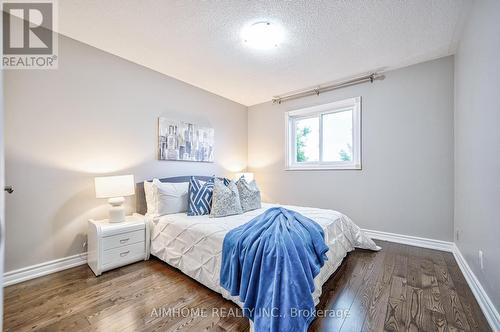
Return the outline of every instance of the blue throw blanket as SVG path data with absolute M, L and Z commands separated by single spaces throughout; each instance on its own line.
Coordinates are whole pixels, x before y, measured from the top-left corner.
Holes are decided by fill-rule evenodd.
M 314 316 L 315 308 L 312 294 L 314 290 L 314 277 L 318 274 L 326 259 L 327 245 L 325 244 L 323 230 L 316 222 L 294 211 L 279 207 L 269 209 L 249 222 L 229 232 L 224 238 L 220 279 L 222 287 L 229 291 L 232 296 L 238 296 L 244 305 L 243 314 L 253 320 L 256 332 L 269 331 L 306 331 Z

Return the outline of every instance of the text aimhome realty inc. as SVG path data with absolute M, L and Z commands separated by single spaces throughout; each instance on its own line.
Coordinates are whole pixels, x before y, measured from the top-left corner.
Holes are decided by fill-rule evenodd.
M 312 317 L 345 318 L 349 317 L 349 309 L 321 310 L 308 310 L 295 308 L 291 308 L 288 313 L 280 313 L 279 308 L 253 309 L 248 309 L 216 307 L 208 309 L 206 308 L 189 308 L 185 307 L 181 308 L 159 307 L 151 310 L 150 317 L 156 318 L 165 317 L 180 317 L 184 318 L 193 317 L 200 317 L 204 318 L 211 317 L 218 317 L 222 318 L 227 317 L 246 317 L 250 316 L 257 317 Z

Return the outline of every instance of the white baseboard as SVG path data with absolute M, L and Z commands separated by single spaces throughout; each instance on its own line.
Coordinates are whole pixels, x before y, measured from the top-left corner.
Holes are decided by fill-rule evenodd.
M 452 252 L 467 282 L 493 331 L 496 332 L 500 332 L 500 315 L 477 278 L 474 274 L 467 262 L 454 242 L 450 242 L 411 236 L 385 232 L 369 230 L 363 230 L 370 238 L 420 247 L 444 251 Z
M 452 242 L 418 237 L 386 232 L 362 229 L 371 238 L 414 246 L 432 249 L 450 252 L 454 252 L 455 244 Z
M 15 270 L 4 273 L 3 280 L 3 285 L 4 287 L 53 273 L 81 265 L 86 264 L 87 262 L 87 254 L 85 253 L 74 255 L 38 264 Z
M 477 278 L 470 267 L 457 246 L 454 243 L 454 256 L 464 276 L 476 299 L 491 327 L 493 331 L 500 332 L 500 315 Z

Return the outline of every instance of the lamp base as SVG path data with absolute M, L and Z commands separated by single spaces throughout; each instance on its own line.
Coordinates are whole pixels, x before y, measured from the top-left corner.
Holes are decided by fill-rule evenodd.
M 107 201 L 111 206 L 109 210 L 109 222 L 112 223 L 117 223 L 125 221 L 125 211 L 123 206 L 124 198 L 122 197 L 117 197 L 115 198 L 111 198 Z

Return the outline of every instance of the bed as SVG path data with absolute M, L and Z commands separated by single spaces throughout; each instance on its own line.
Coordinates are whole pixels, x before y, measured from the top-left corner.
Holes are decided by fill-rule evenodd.
M 171 214 L 150 220 L 151 224 L 151 254 L 153 255 L 209 288 L 242 307 L 242 304 L 237 297 L 231 296 L 225 289 L 220 286 L 220 273 L 222 257 L 222 246 L 225 235 L 234 228 L 246 223 L 255 217 L 263 213 L 268 209 L 278 205 L 274 204 L 263 203 L 262 208 L 237 215 L 220 218 L 211 218 L 206 215 L 202 216 L 188 216 L 184 213 Z M 331 210 L 296 206 L 284 206 L 285 208 L 296 211 L 313 220 L 321 226 L 325 235 L 325 242 L 328 246 L 327 260 L 314 280 L 315 288 L 313 295 L 314 303 L 318 304 L 322 289 L 322 286 L 341 264 L 347 253 L 357 248 L 376 250 L 381 249 L 372 240 L 363 233 L 357 225 L 342 213 Z M 142 189 L 142 196 L 139 187 L 137 204 L 139 213 L 144 213 L 144 194 Z M 182 182 L 189 181 L 189 177 L 178 177 L 161 179 L 162 182 Z M 207 180 L 209 177 L 198 177 L 202 180 Z

